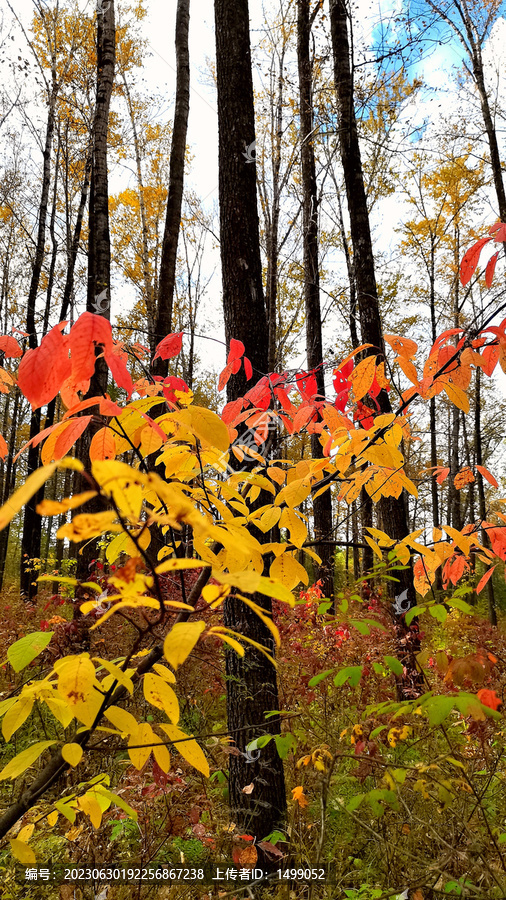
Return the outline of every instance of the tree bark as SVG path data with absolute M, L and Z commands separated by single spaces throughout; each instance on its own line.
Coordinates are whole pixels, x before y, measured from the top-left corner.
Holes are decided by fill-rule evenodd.
M 299 86 L 301 168 L 302 179 L 304 289 L 306 321 L 306 346 L 307 368 L 315 374 L 319 400 L 325 397 L 325 392 L 319 274 L 318 227 L 318 196 L 313 134 L 313 109 L 312 86 L 313 74 L 310 53 L 310 35 L 311 31 L 310 0 L 297 0 L 297 51 Z M 328 538 L 332 532 L 332 497 L 330 488 L 313 500 L 314 529 L 315 541 L 321 538 Z M 334 569 L 332 548 L 327 544 L 316 544 L 315 548 L 322 561 L 317 570 L 324 597 L 334 600 Z M 318 434 L 311 434 L 311 457 L 323 459 L 323 451 Z
M 216 62 L 218 101 L 220 234 L 225 332 L 228 346 L 232 337 L 241 340 L 257 376 L 266 374 L 268 361 L 268 328 L 263 294 L 256 187 L 256 166 L 250 149 L 255 140 L 248 4 L 247 0 L 215 0 Z M 265 718 L 265 712 L 279 709 L 276 670 L 255 647 L 248 646 L 243 658 L 231 651 L 226 650 L 227 711 L 230 734 L 240 755 L 230 755 L 229 793 L 232 818 L 247 832 L 260 838 L 269 834 L 283 819 L 286 811 L 286 797 L 282 762 L 272 740 L 262 751 L 258 760 L 248 763 L 243 753 L 248 742 L 263 733 L 280 733 L 279 717 Z M 224 621 L 226 626 L 256 640 L 273 651 L 271 637 L 255 613 L 234 597 L 225 600 Z M 248 385 L 242 366 L 240 371 L 229 379 L 227 390 L 228 399 L 232 400 L 246 393 Z M 271 599 L 255 595 L 255 601 L 269 613 L 272 609 Z M 251 795 L 244 794 L 242 788 L 253 782 L 255 787 Z
M 166 216 L 163 239 L 158 287 L 156 315 L 152 349 L 171 332 L 178 241 L 181 219 L 184 182 L 184 170 L 190 94 L 190 66 L 188 41 L 190 0 L 178 0 L 176 16 L 176 96 L 169 169 L 169 183 Z M 153 373 L 159 375 L 167 375 L 167 361 L 158 358 L 153 364 Z

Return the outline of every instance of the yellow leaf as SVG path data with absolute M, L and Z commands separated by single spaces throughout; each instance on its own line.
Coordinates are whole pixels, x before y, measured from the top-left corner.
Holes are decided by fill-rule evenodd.
M 155 743 L 152 749 L 156 762 L 165 773 L 169 773 L 171 766 L 171 757 L 169 752 L 167 748 L 164 744 L 160 742 L 161 743 Z
M 300 549 L 307 537 L 307 528 L 306 526 L 293 510 L 287 507 L 288 508 L 283 509 L 280 520 L 280 527 L 288 528 L 290 535 L 290 540 L 296 547 Z
M 367 394 L 373 383 L 376 369 L 376 356 L 367 356 L 365 359 L 361 360 L 348 377 L 352 384 L 355 402 L 361 399 Z
M 128 743 L 128 752 L 133 765 L 140 771 L 143 767 L 150 755 L 153 743 L 156 742 L 156 737 L 149 723 L 138 723 L 136 729 L 131 733 Z
M 362 452 L 361 458 L 367 460 L 375 465 L 396 469 L 403 466 L 404 460 L 402 453 L 398 449 L 383 442 L 372 446 Z
M 55 809 L 55 810 L 48 815 L 47 818 L 48 825 L 52 828 L 56 824 L 59 815 L 58 810 Z
M 27 770 L 39 757 L 47 748 L 54 745 L 56 741 L 41 741 L 32 745 L 20 753 L 6 764 L 0 772 L 0 781 L 9 778 L 14 779 Z
M 144 698 L 152 705 L 159 709 L 163 710 L 174 725 L 179 721 L 179 704 L 176 695 L 172 689 L 163 678 L 155 674 L 147 673 L 144 677 L 143 682 Z
M 55 462 L 49 465 L 40 467 L 30 474 L 23 485 L 14 493 L 0 509 L 0 531 L 7 525 L 38 491 L 52 475 L 58 466 Z
M 293 590 L 301 581 L 307 585 L 309 580 L 308 575 L 305 569 L 288 551 L 275 559 L 271 565 L 269 573 L 271 577 L 279 580 L 288 590 Z
M 278 629 L 271 619 L 260 606 L 247 598 L 238 594 L 237 596 L 248 606 L 254 611 L 274 637 L 274 641 L 279 648 L 280 645 L 280 638 Z
M 159 565 L 156 567 L 155 572 L 158 574 L 162 574 L 171 571 L 195 568 L 202 568 L 202 560 L 186 558 L 170 558 L 172 559 L 165 560 Z
M 295 601 L 290 591 L 278 580 L 272 577 L 268 578 L 260 575 L 255 571 L 249 571 L 230 573 L 219 573 L 213 572 L 213 577 L 221 583 L 237 587 L 241 590 L 247 593 L 252 593 L 259 592 L 293 606 Z
M 116 706 L 112 706 L 105 711 L 105 715 L 122 734 L 130 734 L 136 730 L 138 723 L 134 716 L 125 710 Z
M 58 539 L 66 538 L 72 542 L 80 542 L 100 535 L 107 531 L 112 532 L 117 532 L 122 531 L 122 526 L 116 522 L 117 518 L 117 513 L 111 510 L 93 514 L 80 514 L 74 517 L 71 522 L 60 526 L 57 532 Z
M 95 668 L 88 654 L 81 654 L 66 657 L 55 662 L 54 668 L 58 675 L 58 692 L 67 703 L 72 706 L 80 702 L 85 702 L 92 691 L 96 682 L 95 675 Z
M 205 629 L 205 622 L 196 622 L 176 623 L 166 637 L 164 643 L 164 655 L 167 660 L 173 669 L 177 669 L 187 658 L 198 641 L 200 636 Z
M 9 741 L 12 735 L 27 719 L 32 709 L 34 700 L 33 696 L 24 696 L 22 695 L 6 713 L 2 723 L 2 733 L 5 741 Z
M 98 495 L 96 491 L 86 491 L 60 501 L 45 499 L 37 505 L 36 510 L 39 515 L 44 516 L 53 516 L 66 511 L 76 508 Z
M 377 542 L 372 538 L 366 535 L 363 536 L 365 540 L 371 548 L 376 556 L 381 560 L 383 560 L 383 555 L 379 546 Z
M 22 841 L 27 842 L 31 837 L 34 831 L 34 823 L 29 823 L 20 829 L 19 833 L 17 834 L 17 838 Z
M 201 442 L 205 446 L 214 447 L 222 451 L 228 450 L 230 443 L 228 428 L 218 415 L 212 411 L 198 406 L 192 406 L 184 410 L 179 410 L 165 417 L 166 420 L 172 420 L 184 426 L 194 434 Z
M 89 817 L 92 824 L 96 830 L 100 827 L 102 819 L 102 810 L 94 792 L 90 791 L 77 799 L 78 807 Z
M 61 751 L 63 759 L 70 765 L 74 767 L 78 765 L 83 755 L 83 750 L 82 746 L 76 743 L 70 743 L 63 746 Z
M 177 750 L 186 760 L 192 766 L 207 777 L 209 777 L 209 766 L 206 758 L 201 748 L 197 742 L 193 737 L 186 734 L 175 725 L 171 725 L 164 723 L 160 723 L 160 726 L 174 745 Z
M 469 538 L 465 537 L 461 532 L 454 528 L 443 524 L 442 528 L 443 527 L 446 532 L 453 540 L 459 549 L 463 552 L 466 557 L 469 556 L 471 543 Z
M 470 408 L 468 395 L 462 389 L 451 383 L 445 383 L 443 387 L 449 399 L 457 408 L 462 410 L 467 414 Z
M 176 679 L 173 673 L 165 666 L 156 662 L 153 666 L 153 668 L 163 679 L 169 683 L 175 683 Z
M 114 680 L 127 689 L 131 695 L 133 692 L 133 683 L 131 679 L 120 667 L 109 661 L 101 658 L 94 657 L 93 659 L 109 672 L 109 674 L 113 676 Z
M 382 543 L 387 547 L 391 547 L 395 542 L 384 532 L 376 528 L 372 527 L 367 527 L 367 529 L 377 541 Z
M 10 839 L 10 846 L 13 856 L 23 865 L 28 866 L 32 866 L 36 865 L 36 857 L 34 851 L 24 842 L 18 838 Z
M 281 510 L 277 507 L 271 506 L 266 510 L 258 520 L 255 520 L 254 524 L 264 533 L 272 529 L 279 521 L 281 514 Z
M 283 503 L 293 509 L 301 504 L 310 494 L 310 486 L 307 479 L 296 479 L 280 490 L 275 502 L 277 506 L 283 505 Z
M 213 627 L 209 630 L 209 634 L 213 634 L 231 647 L 232 647 L 239 656 L 244 657 L 245 651 L 241 644 L 236 640 L 229 635 L 223 632 L 227 631 L 220 626 L 215 626 L 217 627 Z

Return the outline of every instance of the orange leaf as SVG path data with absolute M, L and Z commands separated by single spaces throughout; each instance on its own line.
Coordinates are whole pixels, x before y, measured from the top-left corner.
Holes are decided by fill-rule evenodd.
M 418 346 L 413 340 L 398 336 L 399 335 L 384 335 L 384 340 L 388 343 L 398 356 L 408 360 L 412 358 L 417 353 Z
M 479 594 L 484 588 L 494 572 L 495 566 L 492 566 L 482 577 L 479 582 L 476 589 L 476 593 Z
M 114 459 L 116 455 L 116 445 L 114 435 L 108 427 L 103 427 L 96 432 L 91 441 L 89 451 L 89 456 L 91 461 L 99 460 Z
M 300 432 L 307 424 L 312 417 L 315 411 L 314 405 L 304 405 L 298 409 L 293 421 L 293 433 Z
M 348 379 L 352 384 L 355 402 L 361 399 L 367 394 L 373 383 L 376 369 L 376 356 L 368 356 L 359 363 L 349 375 Z
M 502 705 L 502 700 L 499 698 L 494 690 L 486 689 L 480 689 L 477 693 L 477 697 L 481 703 L 491 709 L 496 710 Z
M 468 484 L 472 483 L 476 480 L 472 471 L 469 467 L 465 467 L 457 473 L 454 478 L 454 484 L 456 489 L 460 490 Z
M 447 468 L 443 468 L 441 469 L 440 469 L 439 473 L 436 479 L 437 483 L 441 485 L 446 479 L 451 469 Z
M 468 249 L 462 260 L 460 270 L 460 280 L 463 286 L 468 284 L 474 273 L 478 264 L 482 248 L 493 238 L 490 237 L 481 239 Z
M 46 440 L 41 452 L 41 460 L 44 465 L 48 464 L 53 460 L 57 460 L 63 458 L 76 441 L 81 435 L 91 420 L 92 416 L 86 416 L 67 420 L 59 425 Z
M 18 358 L 22 356 L 23 352 L 18 342 L 12 337 L 8 335 L 0 336 L 0 349 L 3 353 L 5 358 Z
M 414 385 L 418 386 L 418 375 L 416 369 L 414 365 L 411 361 L 407 359 L 402 357 L 398 357 L 397 361 L 400 367 L 404 373 Z
M 116 349 L 112 349 L 105 353 L 105 359 L 116 384 L 126 390 L 129 399 L 133 390 L 133 382 L 125 362 L 126 354 L 120 352 Z
M 494 477 L 489 471 L 488 469 L 482 466 L 478 465 L 477 464 L 476 469 L 494 488 L 498 488 L 498 483 Z
M 307 798 L 305 794 L 302 785 L 292 789 L 292 796 L 294 801 L 296 801 L 301 808 L 306 808 L 309 804 Z
M 233 363 L 228 363 L 225 368 L 221 372 L 219 377 L 218 388 L 219 391 L 223 390 L 226 385 L 227 384 L 232 373 L 233 367 Z
M 4 438 L 1 434 L 0 436 L 0 457 L 3 461 L 4 460 L 8 454 L 8 447 Z
M 63 337 L 61 332 L 67 323 L 62 322 L 52 328 L 42 340 L 40 346 L 27 351 L 20 362 L 18 373 L 18 386 L 30 403 L 33 410 L 43 406 L 55 397 L 64 381 L 68 378 L 71 370 L 71 363 L 68 357 L 68 338 Z

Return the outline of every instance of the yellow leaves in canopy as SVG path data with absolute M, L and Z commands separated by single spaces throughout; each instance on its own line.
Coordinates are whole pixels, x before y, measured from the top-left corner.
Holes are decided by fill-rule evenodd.
M 57 538 L 61 539 L 66 537 L 69 541 L 77 543 L 101 535 L 106 531 L 113 532 L 118 532 L 122 531 L 122 527 L 117 521 L 117 514 L 113 511 L 104 511 L 99 513 L 89 514 L 83 513 L 74 517 L 71 522 L 65 524 L 60 527 L 57 532 Z
M 306 478 L 293 481 L 281 489 L 275 501 L 277 506 L 284 504 L 293 509 L 301 504 L 309 495 L 311 490 L 309 480 Z
M 177 669 L 182 664 L 183 664 L 197 643 L 206 626 L 204 622 L 196 622 L 176 623 L 166 637 L 164 641 L 164 655 L 167 660 L 173 669 Z
M 143 683 L 144 696 L 148 703 L 164 711 L 171 722 L 176 725 L 179 720 L 179 704 L 175 693 L 163 678 L 158 675 L 152 673 L 148 673 L 144 676 Z
M 298 515 L 293 510 L 288 507 L 283 509 L 280 520 L 280 527 L 286 528 L 289 530 L 291 543 L 300 549 L 307 537 L 307 527 Z
M 142 507 L 144 479 L 139 472 L 126 464 L 113 460 L 95 460 L 92 464 L 91 469 L 92 475 L 100 486 L 104 495 L 112 499 L 120 515 L 132 522 L 136 523 L 139 519 Z
M 192 766 L 207 777 L 209 777 L 209 766 L 206 758 L 201 748 L 195 739 L 181 731 L 177 726 L 172 724 L 160 723 L 160 728 L 165 732 L 180 754 Z
M 291 553 L 285 552 L 274 560 L 270 568 L 270 577 L 277 579 L 290 591 L 294 589 L 301 581 L 306 585 L 308 584 L 308 574 L 305 569 L 295 558 Z
M 36 743 L 27 748 L 8 762 L 0 772 L 0 781 L 9 778 L 13 780 L 26 771 L 31 766 L 32 766 L 44 751 L 55 744 L 55 741 L 45 740 Z
M 352 387 L 355 401 L 361 400 L 369 391 L 373 383 L 376 370 L 376 356 L 367 356 L 365 359 L 361 360 L 348 376 L 348 380 L 352 383 Z
M 233 587 L 237 587 L 241 590 L 247 593 L 253 593 L 258 592 L 270 597 L 281 601 L 293 606 L 295 602 L 290 589 L 288 589 L 278 580 L 273 577 L 265 577 L 254 571 L 246 571 L 234 573 L 223 573 L 213 572 L 213 577 L 222 584 L 229 585 Z
M 220 417 L 212 411 L 202 407 L 191 406 L 183 410 L 179 410 L 164 417 L 165 421 L 174 423 L 183 426 L 200 440 L 203 447 L 213 447 L 225 452 L 230 447 L 229 435 L 227 427 Z
M 79 461 L 71 458 L 67 458 L 37 469 L 29 475 L 25 482 L 6 502 L 0 509 L 0 530 L 2 530 L 38 491 L 53 474 L 57 468 L 65 469 L 70 468 L 78 471 L 82 471 L 84 467 Z

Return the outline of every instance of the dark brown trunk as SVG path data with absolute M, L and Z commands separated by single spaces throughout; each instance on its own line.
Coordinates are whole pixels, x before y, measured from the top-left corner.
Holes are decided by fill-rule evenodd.
M 256 188 L 256 166 L 247 150 L 255 141 L 248 4 L 247 0 L 215 0 L 216 65 L 218 101 L 220 234 L 225 330 L 227 346 L 232 337 L 242 341 L 257 377 L 266 373 L 268 362 L 268 327 L 263 295 Z M 247 646 L 244 658 L 228 650 L 226 656 L 228 728 L 235 745 L 242 755 L 248 742 L 263 733 L 277 733 L 280 728 L 279 716 L 265 720 L 266 711 L 279 709 L 276 670 L 255 647 Z M 262 751 L 258 760 L 248 763 L 244 755 L 230 756 L 229 795 L 233 819 L 245 832 L 264 838 L 283 820 L 286 810 L 286 796 L 282 762 L 272 740 Z M 270 636 L 257 616 L 236 598 L 226 599 L 224 614 L 225 625 L 273 649 Z M 249 386 L 242 369 L 228 381 L 227 393 L 229 401 L 242 396 Z M 272 607 L 271 599 L 255 595 L 255 600 L 269 613 Z M 252 794 L 243 794 L 243 788 L 250 783 L 256 785 Z
M 306 353 L 308 370 L 315 373 L 318 398 L 323 398 L 325 393 L 319 275 L 318 232 L 318 198 L 313 133 L 312 66 L 310 56 L 310 0 L 297 0 L 297 51 L 299 86 L 301 160 L 303 221 L 304 294 L 306 318 Z M 330 488 L 325 493 L 313 499 L 314 532 L 315 542 L 319 539 L 328 540 L 332 535 L 332 501 Z M 328 543 L 317 543 L 315 549 L 321 560 L 316 577 L 322 582 L 323 596 L 334 600 L 334 575 L 333 550 Z M 312 434 L 311 439 L 311 454 L 313 458 L 323 458 L 323 450 L 317 434 Z
M 171 332 L 178 241 L 181 219 L 184 182 L 184 169 L 190 93 L 190 66 L 188 41 L 190 0 L 178 0 L 176 16 L 176 96 L 169 169 L 169 183 L 166 216 L 163 239 L 158 287 L 156 318 L 153 340 L 154 346 Z M 158 358 L 153 364 L 153 372 L 158 375 L 167 375 L 167 362 Z

